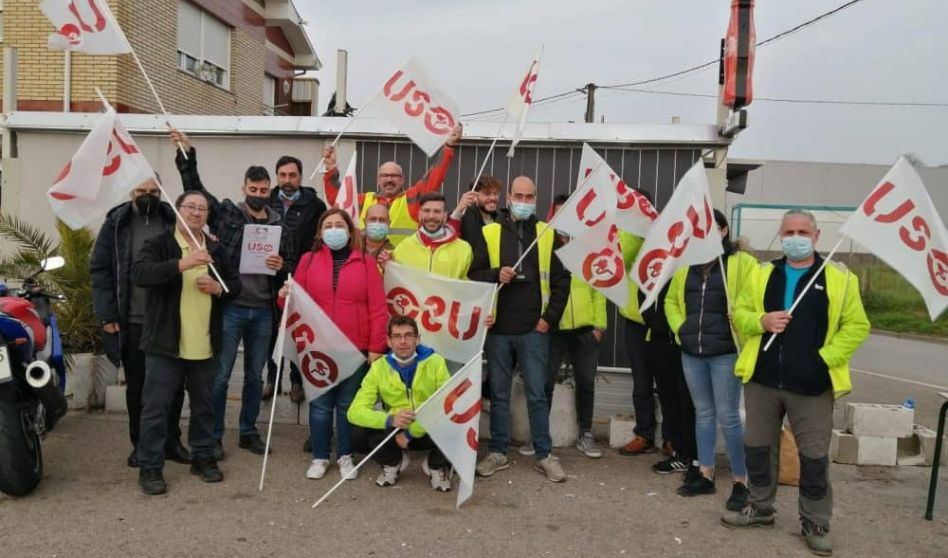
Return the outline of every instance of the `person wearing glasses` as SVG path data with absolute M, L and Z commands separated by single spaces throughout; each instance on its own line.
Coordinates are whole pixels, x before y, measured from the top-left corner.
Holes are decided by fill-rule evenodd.
M 386 442 L 372 458 L 382 468 L 376 482 L 379 487 L 395 486 L 401 472 L 405 470 L 409 460 L 404 450 L 430 450 L 421 469 L 429 476 L 432 488 L 437 491 L 446 492 L 451 490 L 450 463 L 415 419 L 415 410 L 444 384 L 450 380 L 450 375 L 444 358 L 429 347 L 419 344 L 419 329 L 414 319 L 406 316 L 392 316 L 387 325 L 387 343 L 392 352 L 373 362 L 348 410 L 347 417 L 352 426 L 353 447 L 357 453 L 368 454 L 396 428 L 401 430 Z M 375 408 L 378 401 L 382 403 L 382 409 Z
M 389 207 L 390 217 L 390 226 L 387 238 L 396 246 L 407 237 L 415 233 L 419 225 L 419 201 L 423 194 L 440 190 L 455 155 L 455 148 L 462 136 L 463 127 L 459 123 L 452 132 L 441 152 L 440 158 L 414 186 L 406 189 L 403 168 L 394 161 L 384 162 L 378 169 L 377 182 L 377 192 L 364 192 L 359 194 L 359 206 L 361 210 L 359 228 L 365 229 L 367 209 L 376 204 L 381 204 Z M 333 207 L 340 188 L 340 178 L 335 147 L 331 145 L 325 148 L 323 160 L 326 170 L 324 177 L 324 185 L 328 203 Z
M 145 380 L 142 397 L 141 434 L 138 448 L 139 486 L 146 495 L 166 493 L 167 487 L 162 474 L 169 415 L 179 385 L 184 381 L 190 401 L 189 440 L 192 457 L 191 472 L 206 482 L 219 482 L 224 478 L 213 455 L 214 411 L 212 389 L 218 367 L 216 355 L 221 352 L 223 323 L 223 301 L 239 295 L 240 283 L 223 252 L 222 246 L 203 232 L 210 206 L 207 196 L 199 191 L 186 191 L 174 202 L 184 220 L 173 229 L 147 240 L 132 268 L 132 280 L 137 286 L 147 289 L 145 315 L 140 346 L 145 355 Z M 212 262 L 219 276 L 209 269 Z

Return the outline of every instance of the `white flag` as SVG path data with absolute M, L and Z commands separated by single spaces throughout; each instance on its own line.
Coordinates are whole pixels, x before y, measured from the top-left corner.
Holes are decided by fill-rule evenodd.
M 948 234 L 916 170 L 904 157 L 900 158 L 841 228 L 840 232 L 858 242 L 897 271 L 920 292 L 933 322 L 948 306 Z
M 79 229 L 97 220 L 114 205 L 126 200 L 129 192 L 146 180 L 155 178 L 154 172 L 132 138 L 127 133 L 112 109 L 104 113 L 71 159 L 60 172 L 47 194 L 47 199 L 55 215 L 73 229 Z
M 101 55 L 131 53 L 131 47 L 113 15 L 106 0 L 43 0 L 40 5 L 41 11 L 56 28 L 56 32 L 48 36 L 48 48 L 59 50 L 67 50 Z
M 451 279 L 397 264 L 391 261 L 386 264 L 384 280 L 389 313 L 393 315 L 406 315 L 416 320 L 420 329 L 421 341 L 434 349 L 446 359 L 456 362 L 466 362 L 481 350 L 487 330 L 484 324 L 485 317 L 490 313 L 495 285 L 489 283 Z
M 619 229 L 644 238 L 658 215 L 651 202 L 641 193 L 625 184 L 621 177 L 589 145 L 584 143 L 577 180 L 577 184 L 582 184 L 583 179 L 595 171 L 601 175 L 596 181 L 605 183 L 607 181 L 615 188 L 615 221 Z
M 571 273 L 602 293 L 620 307 L 625 307 L 628 303 L 629 288 L 622 253 L 618 243 L 618 234 L 613 218 L 607 218 L 582 232 L 556 251 L 557 255 L 562 263 Z
M 652 225 L 648 234 L 630 271 L 631 278 L 647 296 L 640 308 L 645 310 L 655 301 L 661 290 L 679 267 L 706 263 L 723 254 L 722 239 L 716 228 L 713 216 L 707 177 L 703 162 L 699 159 L 680 180 L 670 200 L 658 218 Z
M 416 59 L 412 58 L 390 76 L 383 87 L 380 103 L 388 119 L 426 153 L 431 157 L 446 142 L 457 123 L 458 108 L 456 103 L 439 89 Z
M 294 281 L 290 281 L 290 292 L 285 329 L 280 330 L 277 344 L 274 349 L 274 360 L 278 360 L 282 345 L 283 358 L 295 362 L 301 372 L 307 402 L 314 400 L 346 379 L 366 362 L 366 358 L 310 296 Z
M 609 176 L 610 170 L 605 162 L 585 143 L 581 161 L 589 167 L 581 166 L 576 188 L 555 216 L 555 228 L 572 236 L 579 236 L 589 229 L 606 220 L 614 223 L 617 203 L 617 194 L 615 186 Z
M 478 431 L 481 408 L 481 392 L 482 370 L 481 355 L 479 351 L 475 356 L 427 401 L 417 412 L 415 418 L 428 434 L 458 473 L 460 481 L 456 506 L 459 507 L 472 495 L 474 482 L 478 442 Z
M 508 104 L 506 110 L 510 118 L 517 122 L 514 137 L 506 157 L 513 157 L 515 148 L 522 137 L 529 109 L 532 104 L 534 91 L 538 75 L 543 48 L 541 47 L 536 56 L 531 62 L 520 83 L 516 92 Z
M 357 154 L 353 153 L 341 182 L 340 189 L 337 195 L 335 203 L 335 207 L 342 209 L 352 218 L 355 223 L 359 223 L 360 210 L 358 199 L 358 190 L 356 178 L 356 166 Z

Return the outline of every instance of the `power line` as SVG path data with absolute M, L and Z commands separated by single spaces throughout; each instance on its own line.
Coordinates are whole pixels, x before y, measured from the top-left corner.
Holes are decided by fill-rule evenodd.
M 773 102 L 807 104 L 817 104 L 863 106 L 914 107 L 934 107 L 941 108 L 948 107 L 948 103 L 938 102 L 887 101 L 840 100 L 783 98 L 773 97 L 754 97 L 754 102 Z M 599 87 L 614 91 L 687 97 L 710 98 L 717 99 L 719 95 L 688 92 L 667 91 L 648 89 L 637 89 L 625 87 L 605 86 Z

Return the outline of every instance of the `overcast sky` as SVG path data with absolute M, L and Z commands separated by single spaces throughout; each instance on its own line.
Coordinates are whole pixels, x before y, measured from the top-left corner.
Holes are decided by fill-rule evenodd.
M 335 88 L 336 49 L 349 51 L 349 103 L 357 107 L 380 87 L 382 80 L 409 56 L 416 56 L 466 113 L 504 106 L 540 44 L 545 46 L 535 99 L 575 89 L 589 82 L 605 85 L 626 83 L 674 72 L 715 58 L 728 23 L 730 0 L 492 0 L 440 2 L 416 0 L 362 0 L 355 2 L 296 0 L 295 4 L 308 25 L 309 34 L 325 67 L 319 72 L 321 113 Z M 864 0 L 838 14 L 757 50 L 754 77 L 754 97 L 838 100 L 948 103 L 948 2 L 941 0 Z M 891 164 L 900 153 L 912 152 L 928 165 L 948 164 L 945 136 L 948 126 L 948 107 L 895 107 L 826 105 L 755 101 L 749 109 L 749 128 L 740 135 L 730 152 L 734 157 Z M 601 90 L 597 92 L 597 117 L 613 123 L 666 123 L 678 115 L 682 123 L 709 124 L 715 121 L 716 99 Z M 755 17 L 758 40 L 765 39 L 843 4 L 845 0 L 758 0 Z M 717 94 L 717 68 L 712 67 L 685 77 L 644 86 L 659 91 Z M 577 94 L 574 99 L 534 106 L 528 120 L 535 122 L 582 120 L 586 99 Z

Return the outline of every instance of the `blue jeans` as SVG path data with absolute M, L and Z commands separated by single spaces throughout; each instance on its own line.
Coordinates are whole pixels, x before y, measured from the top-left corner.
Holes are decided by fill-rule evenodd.
M 546 458 L 550 454 L 552 442 L 549 431 L 549 409 L 546 398 L 545 385 L 548 371 L 549 345 L 549 335 L 535 331 L 520 335 L 487 334 L 485 346 L 490 377 L 491 404 L 489 452 L 506 454 L 510 440 L 510 403 L 513 374 L 513 362 L 515 354 L 524 382 L 532 440 L 538 461 Z
M 703 467 L 713 468 L 717 428 L 719 426 L 724 437 L 725 445 L 734 477 L 745 477 L 747 473 L 744 448 L 743 431 L 739 410 L 742 387 L 741 380 L 734 373 L 734 367 L 737 357 L 736 353 L 707 357 L 698 357 L 682 352 L 682 362 L 684 374 L 695 408 L 695 426 L 699 464 Z
M 266 364 L 271 333 L 272 310 L 269 305 L 255 308 L 226 303 L 223 308 L 222 343 L 220 355 L 220 367 L 214 382 L 213 391 L 215 417 L 214 438 L 219 441 L 223 435 L 228 385 L 236 359 L 239 344 L 242 338 L 244 347 L 244 373 L 239 422 L 239 432 L 242 436 L 256 433 L 256 423 L 260 410 L 262 390 L 262 372 Z
M 335 410 L 336 434 L 336 454 L 338 458 L 352 453 L 352 440 L 351 427 L 347 419 L 347 411 L 357 392 L 369 368 L 367 361 L 352 375 L 335 387 L 309 403 L 309 422 L 313 459 L 330 459 L 330 440 L 332 435 L 333 415 Z

